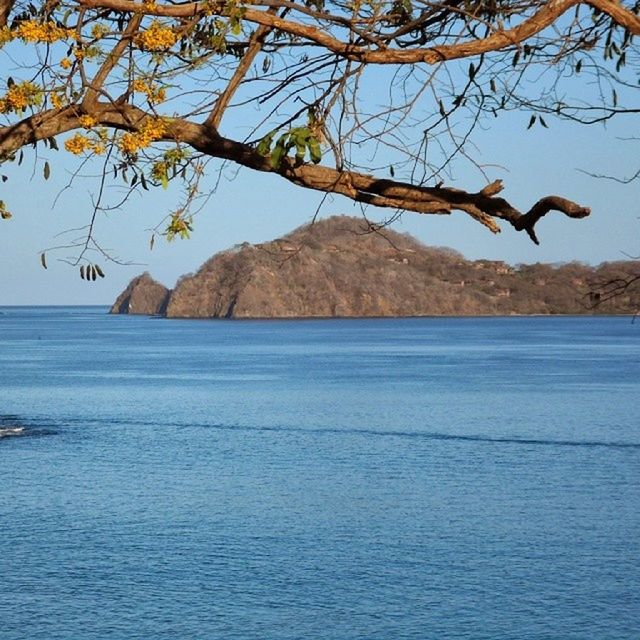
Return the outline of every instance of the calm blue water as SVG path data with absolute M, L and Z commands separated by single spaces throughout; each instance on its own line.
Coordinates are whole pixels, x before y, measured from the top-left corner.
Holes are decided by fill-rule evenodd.
M 0 466 L 0 636 L 1 640 L 110 639 L 291 639 L 640 639 L 640 326 L 625 318 L 543 318 L 229 322 L 183 321 L 105 315 L 105 308 L 28 309 L 0 308 Z

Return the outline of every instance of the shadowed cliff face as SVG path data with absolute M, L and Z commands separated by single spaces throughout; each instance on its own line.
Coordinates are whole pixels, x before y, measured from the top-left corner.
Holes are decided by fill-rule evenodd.
M 110 313 L 121 314 L 164 315 L 166 311 L 167 302 L 170 294 L 170 290 L 154 280 L 147 272 L 133 279 L 124 291 L 120 294 L 110 310 Z
M 183 277 L 170 293 L 146 274 L 132 282 L 113 307 L 113 313 L 164 313 L 169 317 L 263 318 L 537 314 L 589 312 L 586 294 L 596 281 L 640 271 L 640 263 L 627 262 L 604 265 L 596 269 L 575 263 L 555 267 L 548 265 L 523 265 L 517 268 L 495 261 L 468 261 L 452 250 L 426 247 L 413 238 L 387 229 L 373 233 L 362 218 L 335 217 L 303 227 L 280 239 L 258 245 L 245 244 L 216 255 L 204 264 L 196 274 Z M 626 312 L 637 307 L 640 301 L 630 294 L 607 304 L 600 311 L 611 313 Z

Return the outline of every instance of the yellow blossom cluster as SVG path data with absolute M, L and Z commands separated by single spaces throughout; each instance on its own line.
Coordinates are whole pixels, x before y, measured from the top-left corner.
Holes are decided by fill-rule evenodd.
M 58 92 L 52 92 L 50 95 L 50 99 L 52 107 L 56 109 L 62 108 L 66 103 L 65 94 Z
M 164 25 L 159 22 L 154 20 L 147 29 L 139 34 L 136 38 L 136 43 L 142 48 L 151 51 L 160 51 L 169 49 L 175 44 L 178 38 L 178 34 L 171 28 Z
M 12 40 L 13 36 L 9 27 L 5 26 L 0 29 L 0 47 L 4 46 L 4 45 Z
M 95 117 L 88 115 L 83 115 L 79 117 L 80 124 L 86 129 L 91 129 L 98 123 Z
M 26 43 L 38 42 L 51 43 L 73 37 L 74 33 L 72 30 L 62 27 L 52 21 L 43 22 L 35 20 L 28 20 L 21 22 L 13 31 L 13 35 Z
M 166 99 L 166 89 L 155 84 L 141 79 L 136 79 L 133 84 L 134 91 L 144 94 L 150 104 L 158 104 L 164 102 Z
M 106 149 L 105 139 L 106 135 L 106 131 L 99 133 L 96 139 L 91 139 L 85 134 L 77 133 L 65 141 L 64 146 L 67 151 L 75 155 L 79 155 L 86 152 L 91 152 L 99 155 L 104 153 Z
M 87 60 L 91 60 L 97 58 L 101 53 L 100 47 L 94 46 L 90 46 L 83 48 L 79 46 L 73 48 L 72 52 L 75 57 L 78 61 Z
M 122 135 L 118 142 L 118 146 L 123 153 L 129 155 L 134 155 L 140 150 L 146 148 L 153 142 L 162 138 L 167 130 L 167 126 L 163 119 L 159 118 L 147 118 L 142 124 L 137 132 L 128 132 Z
M 91 30 L 91 37 L 97 40 L 102 38 L 109 32 L 109 28 L 105 25 L 100 23 L 96 23 Z
M 75 135 L 65 141 L 64 144 L 65 149 L 71 153 L 78 155 L 92 148 L 92 141 L 86 136 L 77 132 Z
M 10 86 L 4 97 L 0 98 L 0 113 L 7 113 L 15 112 L 20 113 L 30 106 L 39 106 L 42 102 L 43 94 L 41 88 L 29 81 L 15 83 Z
M 60 61 L 60 65 L 63 69 L 67 70 L 68 69 L 73 65 L 71 61 L 67 56 Z

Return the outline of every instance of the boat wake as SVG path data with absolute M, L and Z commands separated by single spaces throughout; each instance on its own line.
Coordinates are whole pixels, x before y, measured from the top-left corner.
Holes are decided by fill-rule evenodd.
M 11 438 L 43 435 L 53 433 L 50 429 L 41 425 L 35 425 L 27 422 L 19 416 L 13 415 L 0 414 L 0 440 Z

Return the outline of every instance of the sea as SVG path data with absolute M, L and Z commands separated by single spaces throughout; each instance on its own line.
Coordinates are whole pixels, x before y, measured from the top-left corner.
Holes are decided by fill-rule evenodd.
M 106 307 L 0 307 L 0 640 L 303 640 L 490 640 L 637 640 L 640 636 L 640 324 L 629 317 L 540 317 L 237 321 L 176 320 L 108 315 Z

